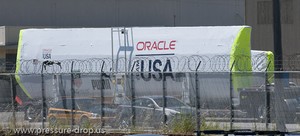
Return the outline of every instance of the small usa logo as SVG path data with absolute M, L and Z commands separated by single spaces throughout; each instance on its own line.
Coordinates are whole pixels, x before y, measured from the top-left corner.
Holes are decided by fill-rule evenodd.
M 52 49 L 43 49 L 43 53 L 42 56 L 43 54 L 43 59 L 51 59 L 51 55 Z

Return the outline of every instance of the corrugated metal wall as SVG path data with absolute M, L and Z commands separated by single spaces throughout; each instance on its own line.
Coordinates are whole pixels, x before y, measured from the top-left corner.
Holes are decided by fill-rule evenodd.
M 205 25 L 240 25 L 244 24 L 244 18 L 245 4 L 244 0 L 0 0 L 0 25 L 13 26 L 54 26 L 95 27 L 127 26 L 182 26 Z

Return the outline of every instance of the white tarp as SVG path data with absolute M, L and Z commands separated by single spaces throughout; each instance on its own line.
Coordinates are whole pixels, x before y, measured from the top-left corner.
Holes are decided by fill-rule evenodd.
M 119 71 L 125 71 L 125 66 L 121 67 L 121 59 L 128 61 L 135 58 L 150 58 L 150 60 L 154 58 L 161 58 L 172 57 L 180 60 L 173 60 L 172 65 L 177 68 L 173 68 L 173 72 L 180 71 L 192 71 L 186 67 L 186 61 L 196 61 L 194 60 L 183 60 L 179 62 L 182 58 L 182 56 L 188 57 L 195 55 L 205 56 L 209 58 L 217 55 L 230 56 L 234 55 L 234 52 L 239 52 L 246 55 L 250 54 L 250 43 L 243 45 L 247 48 L 236 51 L 234 50 L 235 46 L 235 40 L 239 37 L 239 33 L 245 28 L 250 28 L 247 26 L 217 26 L 215 27 L 141 27 L 127 28 L 125 32 L 123 28 L 114 28 L 112 33 L 112 28 L 79 28 L 57 29 L 26 29 L 21 31 L 20 38 L 17 61 L 20 65 L 17 66 L 17 72 L 23 73 L 25 70 L 30 73 L 30 66 L 23 67 L 21 64 L 23 60 L 35 60 L 35 63 L 47 60 L 87 59 L 94 58 L 109 58 L 111 61 L 112 55 L 115 62 L 114 65 L 118 65 L 107 69 L 116 69 Z M 227 58 L 226 62 L 222 62 L 226 70 L 219 70 L 222 71 L 228 71 L 229 67 L 229 59 Z M 162 64 L 159 69 L 163 69 L 165 64 Z M 133 66 L 127 66 L 127 71 Z M 212 61 L 207 59 L 204 61 Z M 192 65 L 198 65 L 196 63 Z M 35 71 L 34 73 L 39 73 Z
M 128 32 L 130 47 L 132 43 L 134 47 L 134 55 L 144 55 L 167 54 L 184 55 L 207 54 L 229 55 L 234 41 L 240 30 L 246 26 L 228 26 L 226 27 L 154 27 L 146 28 L 138 27 L 130 29 L 127 29 Z M 43 58 L 43 54 L 46 52 L 51 53 L 51 59 L 75 59 L 85 57 L 90 58 L 102 56 L 111 56 L 111 28 L 70 28 L 68 29 L 30 29 L 22 30 L 22 41 L 19 45 L 21 49 L 20 59 L 33 59 L 44 60 L 49 58 Z M 118 33 L 114 33 L 114 54 L 118 52 L 119 44 Z M 124 35 L 120 35 L 121 44 L 124 44 Z
M 40 75 L 21 75 L 24 74 L 40 74 L 42 71 L 42 63 L 47 60 L 52 61 L 61 62 L 61 68 L 56 65 L 45 66 L 44 73 L 70 73 L 72 70 L 81 73 L 81 83 L 75 87 L 75 91 L 82 94 L 96 97 L 100 95 L 99 88 L 94 86 L 95 81 L 100 81 L 98 75 L 84 75 L 83 73 L 101 72 L 101 67 L 104 67 L 103 72 L 110 72 L 115 71 L 122 72 L 126 71 L 141 72 L 145 71 L 158 72 L 186 72 L 195 71 L 199 65 L 199 71 L 211 72 L 215 71 L 222 72 L 228 72 L 231 65 L 241 54 L 250 58 L 250 33 L 251 28 L 248 26 L 217 26 L 215 27 L 154 27 L 114 28 L 79 28 L 57 29 L 26 29 L 21 31 L 18 49 L 16 76 L 18 82 L 27 96 L 34 98 L 41 96 L 40 92 L 35 90 L 41 90 L 41 79 Z M 211 99 L 227 99 L 229 95 L 229 73 L 222 73 L 218 75 L 211 75 L 205 74 L 206 78 L 202 78 L 203 82 L 210 81 L 210 83 L 201 86 L 202 97 L 209 97 Z M 136 95 L 145 95 L 145 91 L 152 95 L 160 95 L 162 92 L 162 77 L 158 74 L 147 74 L 141 73 L 135 83 Z M 171 91 L 173 95 L 181 95 L 185 91 L 189 90 L 194 92 L 192 85 L 187 85 L 192 79 L 177 80 L 176 75 L 172 73 L 167 75 L 168 80 L 167 89 Z M 51 75 L 45 75 L 45 80 L 47 96 L 57 94 L 59 90 L 57 84 L 62 80 L 66 91 L 70 93 L 70 75 L 64 76 L 60 79 L 51 77 Z M 110 88 L 116 92 L 124 93 L 126 86 L 122 85 Z M 251 64 L 250 59 L 246 59 L 250 65 L 243 65 L 251 68 Z M 238 60 L 235 65 L 240 64 L 244 60 Z M 211 81 L 218 81 L 218 86 Z M 111 95 L 112 91 L 108 91 L 107 95 Z M 240 69 L 239 67 L 234 67 L 233 70 Z M 71 66 L 73 61 L 75 66 Z

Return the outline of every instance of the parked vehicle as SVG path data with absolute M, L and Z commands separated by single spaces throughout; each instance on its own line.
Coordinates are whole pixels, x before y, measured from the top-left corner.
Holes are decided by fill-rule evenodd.
M 173 119 L 180 114 L 183 115 L 183 114 L 188 115 L 194 115 L 195 113 L 195 108 L 189 106 L 178 99 L 174 97 L 170 96 L 162 97 L 164 96 L 143 96 L 145 97 L 140 97 L 133 100 L 132 106 L 131 108 L 131 104 L 121 105 L 119 105 L 117 112 L 118 113 L 118 117 L 116 118 L 116 122 L 119 128 L 125 128 L 130 126 L 133 119 L 136 126 L 153 127 L 161 127 L 163 124 L 164 118 L 166 119 L 166 123 L 168 124 L 172 123 Z M 133 110 L 133 112 L 135 116 L 133 116 L 132 112 Z M 165 109 L 163 108 L 164 106 L 165 105 Z M 165 100 L 165 104 L 164 103 Z
M 276 98 L 276 91 L 274 87 L 276 85 L 273 83 L 271 84 L 267 84 L 267 88 L 265 85 L 255 88 L 244 88 L 240 90 L 239 89 L 240 95 L 240 103 L 239 108 L 244 111 L 248 112 L 248 117 L 253 117 L 259 119 L 259 121 L 264 122 L 266 121 L 267 112 L 266 107 L 267 102 L 268 102 L 270 107 L 269 114 L 271 120 L 274 120 L 276 117 L 275 111 L 276 105 L 276 101 L 278 101 Z M 299 107 L 300 101 L 299 102 L 300 94 L 300 86 L 299 86 L 292 82 L 288 82 L 281 88 L 283 88 L 281 92 L 280 91 L 280 96 L 283 101 L 282 102 L 282 107 L 277 107 L 280 108 L 280 112 L 284 112 L 285 116 L 285 119 L 286 123 L 295 123 L 299 121 L 299 117 L 296 115 L 300 112 L 296 109 Z M 269 100 L 265 98 L 269 97 Z
M 103 106 L 102 111 L 100 106 L 95 99 L 85 98 L 75 98 L 74 101 L 75 106 L 73 112 L 74 119 L 74 123 L 80 125 L 80 126 L 91 125 L 100 125 L 104 122 L 109 123 L 115 118 L 114 116 L 116 112 L 114 107 L 110 105 L 111 106 L 107 105 Z M 50 126 L 69 124 L 73 123 L 72 122 L 72 99 L 68 98 L 65 99 L 61 100 L 59 100 L 52 108 L 51 106 L 48 110 L 48 119 Z M 101 114 L 106 116 L 101 116 Z

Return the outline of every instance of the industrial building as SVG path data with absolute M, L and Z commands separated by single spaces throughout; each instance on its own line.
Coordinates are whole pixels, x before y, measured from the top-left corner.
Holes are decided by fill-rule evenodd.
M 272 0 L 84 0 L 86 1 L 78 0 L 39 0 L 41 1 L 31 0 L 22 1 L 16 0 L 0 0 L 0 71 L 5 71 L 13 69 L 13 65 L 15 61 L 16 56 L 19 30 L 25 28 L 44 28 L 55 27 L 59 28 L 72 27 L 120 27 L 143 26 L 147 27 L 156 26 L 215 26 L 238 25 L 247 25 L 252 26 L 252 49 L 265 50 L 273 51 L 272 7 Z M 286 60 L 290 56 L 297 57 L 300 52 L 297 48 L 299 41 L 299 27 L 297 27 L 300 22 L 299 10 L 300 0 L 281 0 L 283 51 Z
M 294 62 L 299 61 L 300 55 L 300 51 L 299 47 L 300 39 L 300 18 L 299 14 L 300 10 L 300 0 L 280 0 L 281 12 L 281 21 L 282 41 L 283 57 L 284 61 L 285 69 L 299 70 L 300 65 Z M 273 25 L 272 0 L 246 0 L 245 3 L 246 7 L 245 8 L 245 24 L 251 26 L 252 26 L 252 49 L 263 50 L 268 50 L 273 51 Z M 288 64 L 293 63 L 295 64 Z M 293 68 L 290 67 L 297 67 Z

